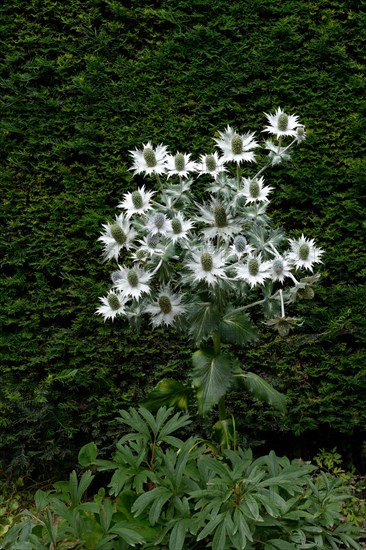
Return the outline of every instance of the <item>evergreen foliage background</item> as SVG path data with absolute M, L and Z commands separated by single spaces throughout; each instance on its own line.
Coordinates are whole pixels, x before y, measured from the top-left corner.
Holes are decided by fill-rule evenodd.
M 250 441 L 264 439 L 278 445 L 279 434 L 302 454 L 329 443 L 364 465 L 366 375 L 365 360 L 365 172 L 365 64 L 366 18 L 363 2 L 346 0 L 172 0 L 9 0 L 0 6 L 1 54 L 0 74 L 1 144 L 1 281 L 0 461 L 6 474 L 57 475 L 57 468 L 69 468 L 80 445 L 93 439 L 100 447 L 112 445 L 119 428 L 113 421 L 119 408 L 139 402 L 162 376 L 183 377 L 191 353 L 181 335 L 144 327 L 138 336 L 121 321 L 105 324 L 95 313 L 99 298 L 107 289 L 111 266 L 102 263 L 98 238 L 102 224 L 114 217 L 121 195 L 143 181 L 131 176 L 128 151 L 150 140 L 197 154 L 212 151 L 214 133 L 229 124 L 242 132 L 260 130 L 265 124 L 264 112 L 273 112 L 279 106 L 300 118 L 307 128 L 308 140 L 297 149 L 292 163 L 269 170 L 265 182 L 275 186 L 270 214 L 293 238 L 305 234 L 326 250 L 321 281 L 315 299 L 296 308 L 296 315 L 304 315 L 304 325 L 285 340 L 264 328 L 260 342 L 241 353 L 247 368 L 266 376 L 289 396 L 289 410 L 285 418 L 239 394 L 233 397 L 232 406 L 240 417 L 240 428 Z

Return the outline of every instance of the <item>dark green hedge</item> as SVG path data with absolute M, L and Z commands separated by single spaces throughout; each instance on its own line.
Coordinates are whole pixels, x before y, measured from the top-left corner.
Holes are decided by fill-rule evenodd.
M 266 178 L 276 187 L 271 214 L 293 237 L 305 233 L 325 249 L 323 277 L 317 298 L 296 310 L 305 320 L 304 326 L 285 341 L 264 330 L 261 342 L 241 355 L 248 367 L 269 377 L 280 389 L 288 392 L 291 405 L 287 417 L 277 417 L 271 410 L 237 396 L 232 405 L 240 414 L 242 428 L 252 440 L 274 431 L 296 434 L 334 430 L 340 445 L 354 432 L 360 444 L 365 438 L 365 243 L 365 58 L 366 18 L 360 2 L 348 0 L 159 0 L 11 0 L 0 7 L 1 55 L 0 69 L 1 147 L 1 284 L 0 460 L 5 471 L 49 475 L 73 461 L 79 444 L 93 439 L 108 447 L 119 430 L 113 421 L 117 409 L 138 402 L 161 376 L 183 376 L 191 358 L 185 342 L 177 336 L 145 327 L 139 336 L 120 321 L 108 325 L 93 314 L 107 286 L 110 266 L 102 264 L 97 240 L 102 223 L 114 216 L 121 194 L 141 181 L 130 176 L 128 151 L 149 139 L 196 153 L 212 150 L 212 135 L 229 123 L 242 131 L 259 130 L 265 123 L 263 112 L 272 112 L 279 106 L 299 116 L 308 128 L 308 139 L 295 153 L 292 164 L 275 168 Z

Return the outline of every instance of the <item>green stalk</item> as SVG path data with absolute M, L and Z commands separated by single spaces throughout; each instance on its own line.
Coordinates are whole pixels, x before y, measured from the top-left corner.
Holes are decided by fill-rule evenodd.
M 222 396 L 218 402 L 218 406 L 219 420 L 222 421 L 226 419 L 226 413 L 225 396 Z M 216 356 L 220 354 L 221 350 L 221 338 L 219 333 L 214 333 L 212 336 L 213 342 L 214 352 Z

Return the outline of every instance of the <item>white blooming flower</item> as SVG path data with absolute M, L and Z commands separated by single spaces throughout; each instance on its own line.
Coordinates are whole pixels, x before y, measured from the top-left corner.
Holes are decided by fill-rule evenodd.
M 125 315 L 125 308 L 126 298 L 120 293 L 111 291 L 106 297 L 99 298 L 103 305 L 98 308 L 96 312 L 104 317 L 104 320 L 111 319 L 113 321 L 116 315 Z
M 213 152 L 215 153 L 200 156 L 200 160 L 197 164 L 198 175 L 208 174 L 215 179 L 221 174 L 227 170 L 224 166 L 224 161 L 223 157 L 219 157 L 218 152 Z
M 253 202 L 268 202 L 269 199 L 267 198 L 269 193 L 273 188 L 273 187 L 263 185 L 264 181 L 264 177 L 249 179 L 251 178 L 243 178 L 244 188 L 239 192 L 239 196 L 244 196 L 246 199 L 246 204 Z
M 153 235 L 156 234 L 167 235 L 172 229 L 171 225 L 171 221 L 161 212 L 157 212 L 148 219 L 147 225 L 147 229 L 149 233 Z
M 160 289 L 156 301 L 146 307 L 144 311 L 151 314 L 151 323 L 154 328 L 160 325 L 164 325 L 169 326 L 173 325 L 176 317 L 186 312 L 187 308 L 181 304 L 182 297 L 172 292 L 170 288 L 167 286 Z
M 270 278 L 270 266 L 271 262 L 267 261 L 262 261 L 261 253 L 256 256 L 254 254 L 250 254 L 247 259 L 246 263 L 238 264 L 236 265 L 237 279 L 242 279 L 249 283 L 252 288 L 258 284 L 262 284 L 266 278 Z
M 189 237 L 189 231 L 194 227 L 194 223 L 190 220 L 185 220 L 181 212 L 177 212 L 171 221 L 171 232 L 169 232 L 167 236 L 171 239 L 174 244 L 179 240 L 187 240 Z
M 292 136 L 296 137 L 296 129 L 299 125 L 298 116 L 291 115 L 287 115 L 281 108 L 278 108 L 274 115 L 264 113 L 269 123 L 263 131 L 268 132 L 276 135 L 278 139 L 281 136 Z
M 275 257 L 270 263 L 270 276 L 273 281 L 278 281 L 282 283 L 286 277 L 293 278 L 291 271 L 291 266 L 286 259 L 280 256 Z
M 294 265 L 297 268 L 304 268 L 313 271 L 313 263 L 322 263 L 321 256 L 324 252 L 320 249 L 315 246 L 315 241 L 312 239 L 306 239 L 302 233 L 301 238 L 297 240 L 289 239 L 289 241 L 291 248 L 287 255 L 287 258 L 290 264 Z
M 137 267 L 128 268 L 123 266 L 120 270 L 112 274 L 112 279 L 117 290 L 121 292 L 123 296 L 132 298 L 139 300 L 142 294 L 149 293 L 151 289 L 147 283 L 149 282 L 153 274 L 145 271 Z
M 247 239 L 243 236 L 239 235 L 234 238 L 233 244 L 230 246 L 230 250 L 232 251 L 230 255 L 235 255 L 239 260 L 245 255 L 252 254 L 255 250 L 255 248 L 247 243 Z
M 192 278 L 193 282 L 204 281 L 210 286 L 214 285 L 221 279 L 226 279 L 227 277 L 225 271 L 226 260 L 223 256 L 222 251 L 210 252 L 206 250 L 204 251 L 200 251 L 192 252 L 192 261 L 187 261 L 186 266 L 192 273 Z
M 304 125 L 299 125 L 296 130 L 296 140 L 298 144 L 302 143 L 306 138 L 306 133 Z
M 122 208 L 126 211 L 126 216 L 128 219 L 135 214 L 142 215 L 146 213 L 146 211 L 152 208 L 150 201 L 152 197 L 155 193 L 155 191 L 145 191 L 145 187 L 144 185 L 133 192 L 127 193 L 123 195 L 123 201 L 117 207 Z
M 273 165 L 279 164 L 283 161 L 287 161 L 291 159 L 291 155 L 285 152 L 289 149 L 286 147 L 281 147 L 277 145 L 270 140 L 268 140 L 264 142 L 266 146 L 265 148 L 269 150 L 269 158 L 270 158 Z
M 133 258 L 139 261 L 143 260 L 154 255 L 158 256 L 162 256 L 165 252 L 165 248 L 160 241 L 160 235 L 157 233 L 148 233 L 143 239 L 138 241 L 141 245 L 136 251 L 133 256 Z
M 187 178 L 189 176 L 189 172 L 196 171 L 196 163 L 190 160 L 190 154 L 185 154 L 177 152 L 175 155 L 167 155 L 166 160 L 166 166 L 168 174 L 167 173 L 168 178 L 173 175 L 178 175 L 183 178 Z
M 122 214 L 116 217 L 115 223 L 111 224 L 103 224 L 104 231 L 98 240 L 103 242 L 104 246 L 103 255 L 104 262 L 113 258 L 117 260 L 121 249 L 124 248 L 129 250 L 133 240 L 136 236 L 136 232 L 130 225 L 129 221 Z
M 203 206 L 199 205 L 198 208 L 201 215 L 196 217 L 197 222 L 202 222 L 210 226 L 202 230 L 206 238 L 207 239 L 212 239 L 216 237 L 221 237 L 225 240 L 227 240 L 234 235 L 241 231 L 241 226 L 231 215 L 227 208 L 219 202 L 214 201 L 210 206 Z
M 133 170 L 134 175 L 143 172 L 148 175 L 153 173 L 158 174 L 162 174 L 166 172 L 167 147 L 162 144 L 159 145 L 154 149 L 150 141 L 147 144 L 143 146 L 142 150 L 135 149 L 134 151 L 129 151 L 134 161 L 130 170 Z
M 244 161 L 255 161 L 255 156 L 252 149 L 258 147 L 258 143 L 254 139 L 254 133 L 247 133 L 243 135 L 240 135 L 228 125 L 224 132 L 218 132 L 220 138 L 214 138 L 216 145 L 220 148 L 223 153 L 222 159 L 224 162 L 233 161 L 238 164 Z

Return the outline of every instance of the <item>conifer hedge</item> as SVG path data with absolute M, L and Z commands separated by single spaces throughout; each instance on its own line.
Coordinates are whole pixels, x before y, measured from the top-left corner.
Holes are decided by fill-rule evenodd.
M 294 238 L 304 233 L 325 250 L 323 276 L 315 299 L 296 308 L 296 315 L 304 316 L 304 325 L 285 340 L 263 327 L 261 342 L 240 353 L 247 367 L 267 377 L 289 396 L 289 412 L 282 417 L 238 394 L 232 404 L 240 418 L 240 428 L 250 441 L 270 437 L 274 433 L 289 434 L 305 455 L 308 442 L 337 444 L 340 451 L 349 450 L 358 464 L 362 464 L 362 444 L 365 440 L 366 369 L 365 364 L 365 148 L 365 60 L 366 16 L 361 2 L 348 0 L 167 0 L 10 0 L 0 6 L 1 54 L 0 68 L 1 148 L 1 281 L 0 461 L 6 475 L 50 476 L 74 462 L 78 446 L 93 439 L 102 448 L 111 446 L 119 429 L 114 420 L 118 409 L 139 402 L 162 376 L 183 377 L 191 355 L 180 335 L 143 327 L 140 335 L 132 332 L 123 320 L 108 324 L 94 314 L 100 296 L 105 293 L 110 267 L 101 262 L 101 248 L 97 241 L 103 222 L 113 219 L 122 194 L 141 182 L 129 173 L 129 151 L 149 140 L 198 155 L 212 150 L 214 132 L 230 124 L 241 131 L 257 130 L 265 124 L 263 112 L 273 112 L 279 106 L 298 116 L 307 128 L 307 141 L 298 148 L 291 164 L 274 168 L 265 181 L 275 187 L 271 216 Z

